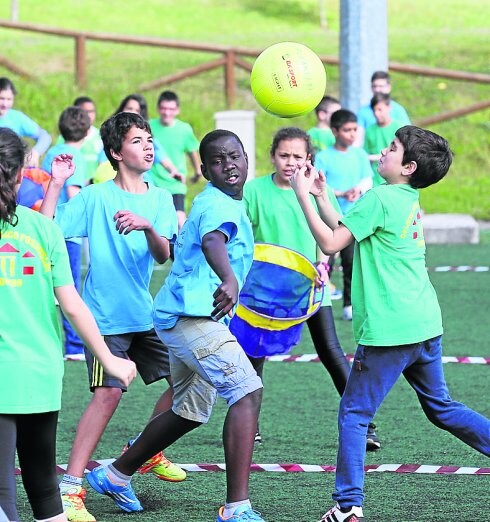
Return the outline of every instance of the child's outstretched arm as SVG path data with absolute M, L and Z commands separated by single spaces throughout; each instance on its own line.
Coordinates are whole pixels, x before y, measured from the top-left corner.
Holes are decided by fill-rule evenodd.
M 148 220 L 132 212 L 125 210 L 119 210 L 113 218 L 116 223 L 116 228 L 119 233 L 126 235 L 133 231 L 144 231 L 149 250 L 153 258 L 160 264 L 164 263 L 170 256 L 170 244 L 168 239 L 159 235 L 155 229 Z
M 302 168 L 297 170 L 295 174 L 291 177 L 291 185 L 296 195 L 307 220 L 310 229 L 321 250 L 326 254 L 333 254 L 341 250 L 350 244 L 354 239 L 350 231 L 344 226 L 338 224 L 340 217 L 331 204 L 325 191 L 318 191 L 322 174 L 317 172 L 308 161 Z M 309 197 L 310 192 L 314 195 L 319 209 L 320 215 L 317 212 Z
M 75 329 L 78 334 L 85 344 L 99 361 L 106 372 L 120 380 L 127 387 L 136 375 L 136 366 L 132 361 L 114 356 L 105 343 L 94 318 L 89 309 L 80 296 L 73 285 L 67 285 L 55 288 L 55 294 L 59 302 L 63 312 Z
M 202 250 L 207 261 L 210 266 L 222 282 L 214 293 L 213 309 L 211 316 L 214 320 L 219 320 L 227 314 L 231 317 L 233 307 L 237 303 L 239 290 L 238 283 L 230 263 L 226 246 L 227 237 L 221 232 L 216 230 L 205 234 L 202 241 Z
M 75 165 L 73 161 L 73 156 L 69 154 L 62 154 L 54 157 L 51 167 L 51 178 L 42 204 L 40 208 L 40 213 L 52 219 L 55 213 L 57 203 L 62 189 L 66 181 L 75 171 Z

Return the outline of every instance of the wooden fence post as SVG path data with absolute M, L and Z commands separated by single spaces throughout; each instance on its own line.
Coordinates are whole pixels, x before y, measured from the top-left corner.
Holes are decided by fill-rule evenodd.
M 75 37 L 75 67 L 76 83 L 79 88 L 85 89 L 86 85 L 86 37 L 83 35 L 79 35 Z
M 235 52 L 231 50 L 227 50 L 225 54 L 226 59 L 225 68 L 225 87 L 226 105 L 229 110 L 234 103 L 235 99 L 235 76 L 234 72 L 235 62 Z

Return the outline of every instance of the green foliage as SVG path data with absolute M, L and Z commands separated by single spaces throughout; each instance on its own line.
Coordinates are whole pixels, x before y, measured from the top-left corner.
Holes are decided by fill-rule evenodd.
M 319 4 L 317 0 L 295 0 L 264 2 L 256 0 L 191 0 L 184 2 L 173 0 L 148 0 L 143 4 L 107 0 L 103 4 L 96 0 L 61 0 L 55 3 L 20 0 L 20 21 L 80 30 L 194 41 L 261 49 L 278 41 L 289 40 L 303 42 L 320 54 L 336 55 L 338 51 L 339 0 L 325 0 L 328 29 L 320 29 Z M 436 0 L 428 3 L 421 0 L 406 2 L 388 2 L 389 42 L 390 60 L 394 62 L 488 73 L 488 56 L 481 50 L 486 47 L 487 33 L 480 0 L 468 0 L 463 11 L 458 0 Z M 74 85 L 74 45 L 71 39 L 33 33 L 0 29 L 1 54 L 36 76 L 37 82 L 24 81 L 0 67 L 0 73 L 11 76 L 19 89 L 16 105 L 56 136 L 58 115 L 80 92 Z M 489 127 L 490 111 L 486 110 L 430 127 L 448 139 L 456 154 L 453 167 L 445 181 L 422 192 L 421 199 L 425 212 L 445 212 L 468 213 L 480 219 L 490 219 L 490 183 L 488 175 L 490 164 Z M 181 69 L 215 58 L 215 54 L 88 41 L 87 46 L 87 93 L 97 101 L 99 124 L 114 111 L 120 100 L 128 93 L 138 91 L 140 85 Z M 395 73 L 393 77 L 395 99 L 406 106 L 414 121 L 443 112 L 458 109 L 488 98 L 488 86 L 469 83 Z M 191 122 L 199 138 L 214 127 L 214 113 L 226 109 L 223 71 L 214 70 L 169 86 L 178 92 L 182 100 L 182 118 Z M 268 115 L 258 107 L 250 92 L 247 72 L 236 69 L 237 95 L 233 109 L 256 110 L 257 175 L 270 171 L 268 150 L 272 136 L 280 126 L 295 125 L 308 128 L 314 125 L 314 115 L 287 120 Z M 327 66 L 328 94 L 339 95 L 339 76 L 337 67 Z M 152 117 L 156 115 L 155 102 L 159 89 L 146 92 Z M 0 18 L 9 19 L 9 1 L 0 4 Z M 188 204 L 196 191 L 199 185 L 189 191 Z

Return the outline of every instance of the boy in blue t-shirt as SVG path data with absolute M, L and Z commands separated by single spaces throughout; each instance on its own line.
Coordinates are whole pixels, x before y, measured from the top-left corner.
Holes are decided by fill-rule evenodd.
M 451 433 L 467 444 L 485 455 L 490 456 L 490 420 L 451 398 L 445 380 L 442 367 L 442 321 L 440 307 L 425 266 L 425 245 L 421 216 L 418 190 L 436 183 L 445 176 L 452 162 L 452 153 L 446 140 L 432 132 L 412 126 L 405 126 L 396 131 L 394 140 L 382 151 L 377 170 L 386 182 L 370 190 L 336 227 L 329 228 L 334 211 L 324 194 L 325 180 L 309 166 L 297 172 L 292 184 L 315 239 L 324 253 L 329 254 L 355 242 L 353 282 L 354 333 L 358 346 L 339 410 L 339 444 L 336 473 L 336 485 L 333 497 L 337 504 L 321 518 L 321 522 L 350 522 L 363 520 L 365 439 L 368 424 L 390 390 L 402 374 L 416 392 L 425 414 L 433 424 Z M 320 217 L 310 200 L 309 193 L 313 187 L 320 213 Z
M 93 314 L 108 346 L 114 355 L 133 360 L 146 385 L 164 378 L 171 384 L 168 351 L 157 336 L 153 327 L 152 313 L 153 303 L 149 288 L 154 262 L 164 263 L 170 255 L 170 242 L 177 233 L 177 219 L 170 193 L 143 181 L 143 175 L 151 166 L 154 158 L 153 145 L 149 125 L 141 116 L 131 113 L 120 113 L 108 119 L 100 128 L 106 154 L 117 173 L 114 179 L 101 184 L 85 187 L 75 198 L 57 208 L 56 219 L 66 237 L 88 237 L 90 261 L 82 295 Z M 83 503 L 86 493 L 82 485 L 85 468 L 119 402 L 126 387 L 105 373 L 95 359 L 86 351 L 90 386 L 93 396 L 79 422 L 67 469 L 60 486 L 68 520 L 94 522 L 95 518 L 87 511 Z M 185 479 L 185 472 L 167 460 L 161 452 L 155 452 L 141 468 L 142 474 L 151 471 L 160 479 L 177 482 Z M 65 180 L 53 177 L 40 211 L 49 216 L 53 215 L 57 198 Z M 170 408 L 173 393 L 170 386 L 158 400 L 152 413 L 152 417 Z
M 78 107 L 72 106 L 67 108 L 61 113 L 58 123 L 58 127 L 64 142 L 56 144 L 48 150 L 42 164 L 42 168 L 51 175 L 51 166 L 54 158 L 62 154 L 68 154 L 72 156 L 72 161 L 75 166 L 75 173 L 65 181 L 59 196 L 58 205 L 65 203 L 77 195 L 85 184 L 86 176 L 86 164 L 85 159 L 80 149 L 90 127 L 89 117 L 85 111 Z M 65 316 L 62 313 L 62 320 L 64 332 L 65 360 L 80 361 L 85 360 L 84 347 L 83 343 Z M 82 253 L 82 241 L 78 238 L 70 238 L 65 240 L 70 262 L 71 269 L 76 289 L 80 294 L 82 281 L 81 269 Z
M 158 334 L 169 350 L 174 387 L 173 408 L 153 419 L 128 451 L 107 467 L 100 466 L 87 475 L 88 482 L 98 492 L 112 497 L 116 504 L 126 512 L 143 510 L 132 489 L 130 479 L 141 464 L 156 451 L 164 449 L 209 419 L 217 394 L 226 400 L 229 408 L 223 431 L 227 479 L 227 496 L 225 506 L 219 509 L 216 522 L 228 520 L 264 522 L 260 514 L 252 509 L 249 498 L 248 485 L 255 433 L 262 395 L 262 383 L 235 337 L 230 332 L 224 320 L 231 315 L 253 259 L 253 233 L 242 199 L 243 186 L 247 176 L 248 160 L 239 137 L 227 130 L 216 130 L 206 135 L 199 146 L 203 175 L 210 181 L 203 192 L 196 197 L 188 218 L 182 228 L 175 244 L 175 260 L 170 273 L 154 302 L 154 323 Z
M 315 168 L 322 171 L 326 178 L 328 185 L 332 188 L 344 216 L 355 204 L 362 194 L 372 187 L 372 171 L 367 153 L 362 149 L 354 146 L 358 128 L 356 115 L 350 111 L 342 109 L 332 114 L 331 121 L 331 126 L 335 139 L 335 144 L 325 150 L 318 153 L 315 160 Z M 351 285 L 352 271 L 353 245 L 349 245 L 339 253 L 343 270 L 343 300 L 344 312 L 343 316 L 345 320 L 352 320 Z

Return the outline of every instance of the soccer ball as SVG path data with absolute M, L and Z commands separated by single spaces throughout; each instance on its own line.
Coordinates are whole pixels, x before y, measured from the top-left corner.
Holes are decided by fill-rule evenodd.
M 318 56 L 310 49 L 302 44 L 291 42 L 283 42 L 271 46 L 264 50 L 258 57 L 253 66 L 250 79 L 252 92 L 259 105 L 268 112 L 276 116 L 289 118 L 303 115 L 314 109 L 324 96 L 326 85 L 326 73 L 324 65 Z

